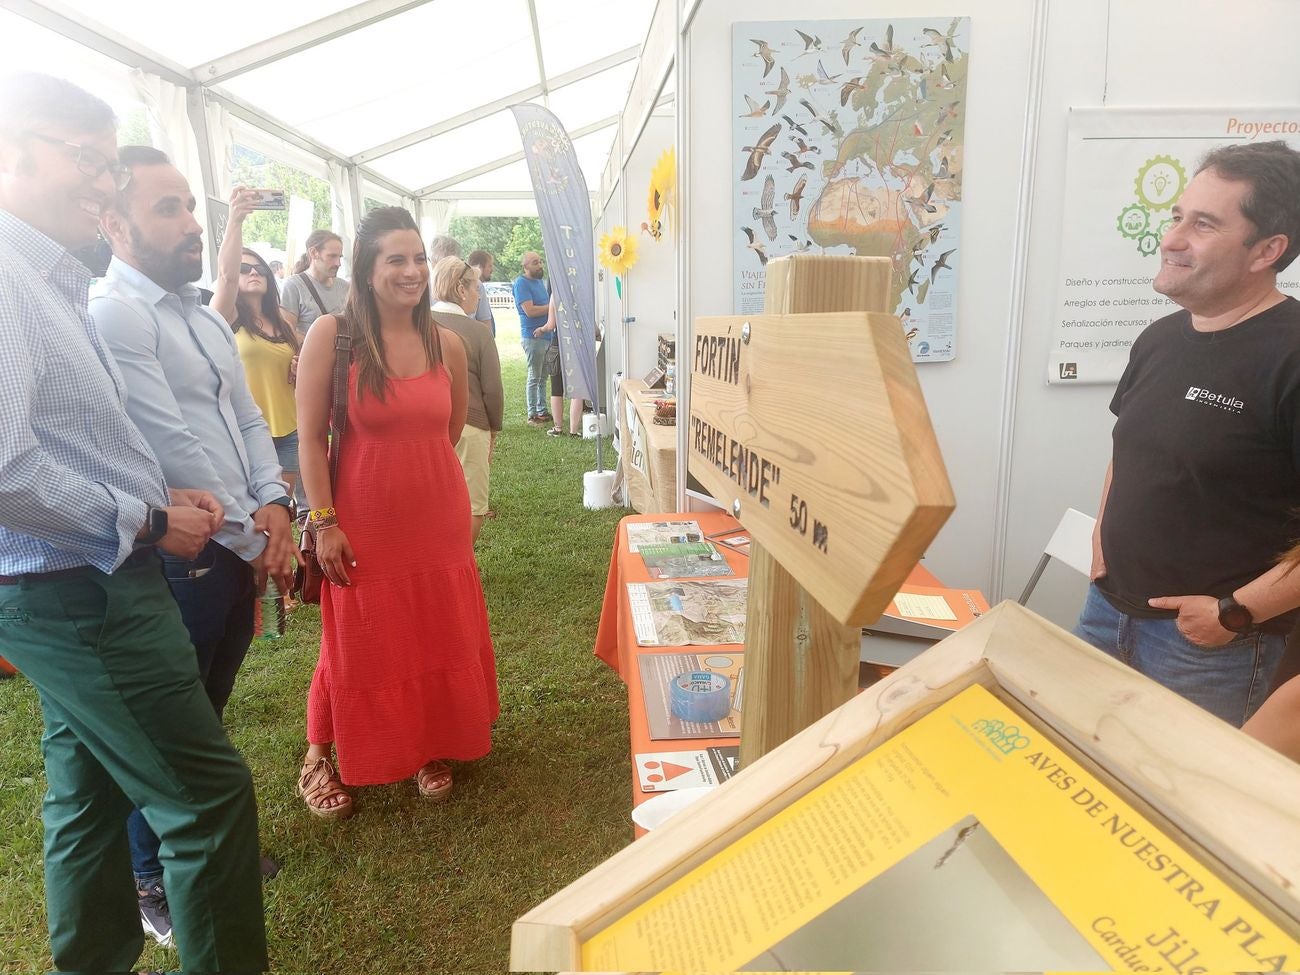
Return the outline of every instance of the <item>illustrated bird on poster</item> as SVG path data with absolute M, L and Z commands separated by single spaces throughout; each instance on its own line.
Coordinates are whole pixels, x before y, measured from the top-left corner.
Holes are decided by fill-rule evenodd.
M 916 197 L 904 195 L 903 200 L 919 218 L 922 212 L 927 214 L 937 212 L 937 207 L 930 202 L 935 184 L 930 183 L 920 197 Z
M 866 90 L 866 77 L 859 77 L 850 80 L 842 84 L 840 94 L 840 101 L 841 107 L 846 106 L 849 99 L 854 91 Z
M 765 79 L 775 65 L 774 52 L 766 40 L 751 39 L 751 43 L 757 44 L 758 49 L 752 56 L 760 58 L 764 62 L 764 66 L 763 78 Z
M 748 240 L 747 248 L 754 251 L 758 258 L 760 265 L 765 266 L 768 260 L 765 250 L 765 246 L 760 242 L 756 241 L 754 233 L 752 229 L 748 227 L 741 227 Z
M 851 51 L 856 47 L 861 45 L 857 38 L 864 28 L 858 27 L 850 32 L 842 44 L 842 52 L 845 65 L 847 66 L 849 62 Z
M 937 47 L 942 48 L 944 61 L 950 64 L 954 62 L 953 46 L 954 32 L 944 33 L 936 29 L 927 27 L 922 29 L 922 34 L 928 38 L 928 42 L 921 46 L 926 47 Z
M 827 73 L 821 60 L 819 59 L 817 64 L 817 68 L 815 85 L 821 85 L 834 84 L 841 75 L 836 75 L 832 76 Z
M 906 286 L 909 293 L 915 293 L 916 286 L 919 284 L 918 275 L 923 268 L 916 268 L 911 271 L 909 279 Z
M 789 239 L 793 242 L 794 249 L 794 253 L 806 253 L 810 251 L 812 246 L 811 240 L 805 239 L 801 241 L 796 235 L 787 235 Z
M 892 24 L 888 24 L 886 31 L 885 38 L 883 47 L 873 41 L 869 46 L 869 50 L 876 60 L 892 60 L 900 54 L 901 52 L 894 48 L 893 41 L 894 32 Z
M 942 156 L 940 166 L 934 177 L 936 181 L 949 180 L 953 178 L 949 168 L 949 161 L 947 156 Z
M 738 117 L 743 118 L 760 118 L 766 115 L 771 104 L 769 99 L 760 105 L 755 99 L 747 94 L 744 95 L 749 111 Z
M 930 278 L 931 284 L 933 284 L 940 270 L 945 269 L 952 270 L 952 267 L 947 263 L 947 259 L 955 252 L 955 248 L 947 251 L 943 252 L 931 267 L 930 272 Z
M 841 125 L 833 116 L 829 117 L 822 115 L 814 105 L 805 99 L 800 99 L 800 105 L 804 107 L 811 115 L 814 121 L 819 122 L 824 128 L 826 134 L 830 134 L 838 136 L 843 136 L 843 131 Z
M 823 50 L 823 42 L 819 36 L 812 36 L 796 29 L 796 32 L 804 43 L 804 51 L 798 56 L 819 52 Z
M 753 219 L 760 222 L 770 241 L 776 241 L 777 229 L 775 221 L 775 182 L 772 176 L 768 175 L 765 180 L 760 202 L 760 206 L 752 208 Z
M 771 90 L 765 90 L 762 94 L 776 96 L 776 103 L 772 111 L 773 116 L 780 112 L 790 92 L 788 73 L 785 68 L 781 68 L 780 73 L 780 82 L 778 86 Z
M 789 126 L 791 130 L 796 131 L 806 137 L 808 134 L 807 129 L 802 125 L 796 122 L 788 115 L 782 115 L 782 120 Z
M 787 171 L 791 173 L 798 171 L 800 169 L 807 169 L 811 171 L 815 168 L 812 163 L 808 161 L 801 161 L 796 155 L 789 152 L 782 152 L 781 156 L 787 160 L 788 166 Z
M 940 68 L 939 78 L 935 83 L 936 88 L 943 90 L 949 90 L 955 87 L 955 82 L 952 81 L 948 73 L 946 64 L 942 64 Z
M 941 110 L 933 126 L 936 129 L 940 127 L 946 122 L 957 117 L 960 100 L 957 100 L 946 106 Z
M 746 165 L 741 177 L 742 181 L 750 180 L 756 176 L 765 156 L 772 151 L 772 146 L 780 132 L 781 127 L 778 122 L 763 133 L 756 145 L 742 147 L 741 151 L 750 153 Z
M 803 139 L 796 136 L 791 139 L 797 147 L 796 155 L 800 156 L 811 153 L 821 153 L 821 147 L 810 145 Z
M 785 200 L 789 201 L 790 207 L 789 206 L 790 219 L 793 220 L 797 218 L 799 213 L 803 193 L 807 183 L 807 176 L 801 176 L 790 193 L 785 194 Z

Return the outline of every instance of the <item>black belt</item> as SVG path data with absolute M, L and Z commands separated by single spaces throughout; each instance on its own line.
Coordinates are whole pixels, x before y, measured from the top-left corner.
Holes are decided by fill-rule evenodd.
M 0 576 L 0 586 L 18 585 L 26 581 L 30 582 L 49 581 L 83 575 L 90 570 L 96 571 L 93 566 L 84 565 L 45 572 L 26 573 L 14 576 Z M 139 567 L 156 560 L 156 550 L 150 546 L 137 549 L 119 566 L 117 571 Z

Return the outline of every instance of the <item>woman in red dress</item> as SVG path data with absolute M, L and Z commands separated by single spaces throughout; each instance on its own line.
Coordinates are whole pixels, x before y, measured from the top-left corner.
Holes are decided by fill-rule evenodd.
M 300 355 L 297 391 L 301 466 L 319 558 L 327 580 L 322 592 L 322 645 L 308 698 L 307 749 L 298 788 L 313 815 L 342 819 L 353 812 L 352 797 L 341 787 L 389 783 L 413 776 L 421 795 L 440 800 L 452 792 L 452 772 L 445 760 L 471 761 L 489 753 L 491 726 L 499 712 L 494 658 L 483 595 L 472 548 L 469 497 L 455 450 L 466 417 L 467 367 L 465 348 L 456 333 L 438 327 L 430 314 L 428 261 L 416 224 L 404 208 L 372 209 L 357 228 L 352 285 L 343 315 L 353 336 L 346 427 L 341 439 L 337 480 L 331 487 L 327 451 L 338 318 L 326 314 L 314 321 Z

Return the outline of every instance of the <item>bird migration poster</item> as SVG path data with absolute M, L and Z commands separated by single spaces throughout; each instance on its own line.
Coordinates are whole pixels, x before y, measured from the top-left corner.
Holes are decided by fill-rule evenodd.
M 1161 972 L 1182 975 L 1239 971 L 1296 971 L 1300 966 L 1300 942 L 1258 893 L 1244 893 L 1226 869 L 1157 821 L 1029 719 L 978 685 L 966 689 L 744 833 L 595 933 L 582 944 L 583 971 L 804 972 Z M 640 654 L 642 663 L 665 655 Z
M 1161 263 L 1161 240 L 1174 219 L 1173 208 L 1206 153 L 1218 147 L 1281 139 L 1300 150 L 1300 110 L 1292 108 L 1237 109 L 1089 108 L 1071 110 L 1069 117 L 1064 212 L 1048 368 L 1048 383 L 1117 383 L 1127 364 L 1131 345 L 1148 324 L 1179 309 L 1152 286 Z M 1300 266 L 1294 264 L 1278 277 L 1278 285 L 1287 294 L 1300 294 Z
M 892 312 L 900 318 L 915 363 L 945 361 L 955 358 L 956 298 L 961 253 L 960 237 L 970 21 L 969 17 L 733 23 L 734 313 L 757 314 L 763 308 L 767 260 L 796 252 L 892 257 Z

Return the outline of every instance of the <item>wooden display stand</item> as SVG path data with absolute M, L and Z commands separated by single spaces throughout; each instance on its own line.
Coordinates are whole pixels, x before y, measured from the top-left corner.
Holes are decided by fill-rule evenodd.
M 617 966 L 584 963 L 583 946 L 811 792 L 971 686 L 983 686 L 1024 716 L 1026 733 L 1039 730 L 1057 752 L 1078 762 L 1207 866 L 1258 913 L 1248 920 L 1226 915 L 1213 918 L 1219 941 L 1208 935 L 1193 943 L 1204 953 L 1195 965 L 1166 971 L 1272 970 L 1300 968 L 1295 946 L 1300 934 L 1300 815 L 1293 798 L 1300 793 L 1300 767 L 1014 603 L 1006 603 L 944 641 L 794 737 L 652 833 L 623 850 L 514 923 L 511 962 L 513 971 L 708 969 L 707 964 L 673 965 L 654 958 L 629 959 Z M 707 916 L 683 921 L 682 943 L 704 943 L 718 920 Z M 1069 862 L 1074 855 L 1068 842 L 1053 843 L 1066 869 L 1085 877 L 1088 865 Z M 1047 784 L 1042 803 L 1071 800 Z M 1117 898 L 1125 879 L 1100 877 L 1093 882 L 1115 885 Z M 1252 939 L 1267 922 L 1282 933 Z M 1079 809 L 1088 829 L 1104 829 Z M 1144 877 L 1152 867 L 1139 861 L 1136 868 Z M 901 914 L 890 922 L 904 927 L 909 921 Z
M 1023 866 L 1025 912 L 1000 874 L 973 853 L 967 856 L 1011 914 L 1048 919 L 1106 967 L 1136 971 L 1295 970 L 1300 963 L 1300 767 L 1014 603 L 1005 603 L 855 697 L 845 657 L 858 658 L 857 627 L 877 617 L 951 511 L 952 498 L 898 321 L 878 312 L 787 313 L 881 300 L 881 267 L 863 259 L 791 259 L 769 263 L 769 315 L 696 322 L 689 442 L 691 471 L 740 518 L 753 539 L 740 774 L 519 919 L 512 928 L 512 971 L 717 971 L 751 967 L 788 937 L 820 949 L 874 917 L 889 930 L 906 930 L 943 906 L 961 917 L 986 899 L 952 894 L 941 869 L 975 830 L 1016 871 L 1011 845 L 1032 845 L 1037 867 Z M 898 847 L 881 871 L 909 863 L 939 894 L 855 910 L 887 874 L 872 873 L 872 843 Z M 1080 963 L 1003 961 L 995 915 L 987 970 L 1081 970 Z M 985 786 L 985 767 L 1033 784 L 1026 799 Z M 954 813 L 941 823 L 956 838 L 938 858 L 929 847 L 946 836 L 931 820 Z M 956 773 L 925 761 L 938 752 L 959 755 Z M 1130 818 L 1108 827 L 1100 795 Z M 1085 849 L 1107 853 L 1115 873 L 1098 868 Z M 1021 821 L 1014 831 L 994 817 L 1009 810 Z M 872 968 L 803 963 L 800 968 Z

